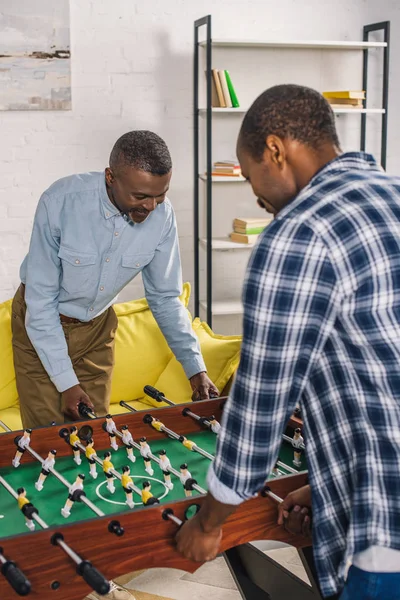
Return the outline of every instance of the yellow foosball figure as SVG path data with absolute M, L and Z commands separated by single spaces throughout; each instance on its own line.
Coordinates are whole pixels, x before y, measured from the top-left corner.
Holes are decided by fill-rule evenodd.
M 26 489 L 22 487 L 17 489 L 18 499 L 18 506 L 21 511 L 24 515 L 26 521 L 26 525 L 30 531 L 34 531 L 35 527 L 35 523 L 32 519 L 33 514 L 38 513 L 38 511 L 28 499 L 26 496 Z
M 74 461 L 78 466 L 81 464 L 80 451 L 77 445 L 80 441 L 80 440 L 78 436 L 78 430 L 76 426 L 71 426 L 70 431 L 69 442 L 73 450 L 74 457 Z
M 108 450 L 104 455 L 103 465 L 103 469 L 105 476 L 107 480 L 107 487 L 109 491 L 113 494 L 115 491 L 114 480 L 115 478 L 111 471 L 114 469 L 113 463 L 111 461 L 111 454 Z
M 132 478 L 130 475 L 130 466 L 123 466 L 122 469 L 121 483 L 124 491 L 126 495 L 126 503 L 130 508 L 134 508 L 135 505 L 132 498 L 133 494 L 132 488 L 133 482 Z
M 97 457 L 97 454 L 94 448 L 94 442 L 91 438 L 87 441 L 87 445 L 85 451 L 85 455 L 87 459 L 90 466 L 90 474 L 93 479 L 97 479 L 98 475 L 96 468 L 96 464 L 95 457 Z
M 143 485 L 142 493 L 141 493 L 143 505 L 148 506 L 156 504 L 159 504 L 159 499 L 153 496 L 151 492 L 151 485 L 149 481 L 145 481 L 144 480 Z

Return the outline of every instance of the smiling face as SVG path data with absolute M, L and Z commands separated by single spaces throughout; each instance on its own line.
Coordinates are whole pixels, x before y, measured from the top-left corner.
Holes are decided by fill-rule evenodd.
M 288 160 L 288 150 L 285 141 L 274 135 L 269 135 L 265 142 L 265 149 L 260 161 L 256 160 L 244 146 L 239 137 L 237 149 L 237 154 L 241 167 L 243 175 L 251 185 L 260 207 L 275 215 L 296 196 L 299 191 L 295 173 Z
M 164 201 L 169 188 L 172 172 L 162 175 L 154 175 L 149 172 L 132 167 L 126 166 L 115 171 L 108 167 L 105 171 L 107 191 L 111 202 L 124 214 L 125 214 L 135 223 L 142 223 L 156 207 Z

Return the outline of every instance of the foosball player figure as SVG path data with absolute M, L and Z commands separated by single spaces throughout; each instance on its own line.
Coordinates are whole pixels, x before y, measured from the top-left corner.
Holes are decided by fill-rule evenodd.
M 276 477 L 277 477 L 281 474 L 280 473 L 278 469 L 278 464 L 276 463 L 273 468 L 272 470 L 272 474 Z
M 301 430 L 300 428 L 296 428 L 294 432 L 294 435 L 292 439 L 292 445 L 294 448 L 294 457 L 293 464 L 298 467 L 302 466 L 301 465 L 301 461 L 302 449 L 301 447 L 304 443 L 304 439 L 301 434 Z
M 12 459 L 12 464 L 16 469 L 20 464 L 20 460 L 23 454 L 26 450 L 30 443 L 30 436 L 33 430 L 29 429 L 25 429 L 23 434 L 17 442 L 17 450 L 13 460 Z
M 55 463 L 55 459 L 57 452 L 56 450 L 51 450 L 48 454 L 47 458 L 43 461 L 42 465 L 42 469 L 38 479 L 35 484 L 35 488 L 40 492 L 43 488 L 44 483 L 50 472 L 50 469 L 54 468 Z
M 85 474 L 79 474 L 76 479 L 73 485 L 69 488 L 69 492 L 67 500 L 64 506 L 61 510 L 61 514 L 66 518 L 70 517 L 70 512 L 71 508 L 75 502 L 80 500 L 81 496 L 84 495 L 83 488 L 83 483 L 85 479 Z
M 106 415 L 106 432 L 108 433 L 110 441 L 110 446 L 116 451 L 118 450 L 118 446 L 116 440 L 116 433 L 117 429 L 115 423 L 110 414 Z
M 122 469 L 121 483 L 124 491 L 126 495 L 126 503 L 130 508 L 134 508 L 135 505 L 132 498 L 132 489 L 133 481 L 130 475 L 130 466 L 123 466 Z
M 183 445 L 185 447 L 191 451 L 193 450 L 193 446 L 197 445 L 195 443 L 195 442 L 189 440 L 184 436 L 180 436 L 179 440 Z
M 154 471 L 151 466 L 151 460 L 150 458 L 151 450 L 146 437 L 142 437 L 139 441 L 141 447 L 140 452 L 140 453 L 144 460 L 144 464 L 146 472 L 151 476 L 153 476 L 154 472 Z
M 158 498 L 154 497 L 150 490 L 151 490 L 151 485 L 149 481 L 145 481 L 144 480 L 143 485 L 142 493 L 141 493 L 143 505 L 148 506 L 156 504 L 159 504 L 160 502 Z
M 103 469 L 105 476 L 107 480 L 107 487 L 112 494 L 115 492 L 114 480 L 115 478 L 111 471 L 114 467 L 113 464 L 110 459 L 111 459 L 111 454 L 108 450 L 104 455 L 103 465 Z
M 18 505 L 26 520 L 26 525 L 30 531 L 34 531 L 35 527 L 35 523 L 32 519 L 33 514 L 38 514 L 38 510 L 32 505 L 26 497 L 26 489 L 22 487 L 17 489 L 18 499 Z
M 133 464 L 136 460 L 136 457 L 134 456 L 133 451 L 134 446 L 133 445 L 134 441 L 132 436 L 127 425 L 125 425 L 121 427 L 122 437 L 122 441 L 126 447 L 127 453 L 127 457 Z
M 70 429 L 69 443 L 71 446 L 73 450 L 74 458 L 74 462 L 79 466 L 81 463 L 80 451 L 77 445 L 80 442 L 78 434 L 78 429 L 76 426 L 72 426 Z
M 160 460 L 160 461 L 159 465 L 163 473 L 165 485 L 169 490 L 172 490 L 174 486 L 171 480 L 170 470 L 171 468 L 171 464 L 169 459 L 166 454 L 166 451 L 163 449 L 158 452 Z
M 193 484 L 197 482 L 193 479 L 191 474 L 188 470 L 188 465 L 185 463 L 180 466 L 180 481 L 182 484 L 184 488 L 185 495 L 186 497 L 190 497 L 192 496 Z
M 212 415 L 209 419 L 210 424 L 212 432 L 216 434 L 218 434 L 221 428 L 221 426 L 219 422 L 216 419 L 214 415 Z
M 94 448 L 94 442 L 92 438 L 91 438 L 87 440 L 87 445 L 85 451 L 85 455 L 88 461 L 90 470 L 90 474 L 93 479 L 97 479 L 98 475 L 96 468 L 96 464 L 95 457 L 97 457 L 97 454 Z

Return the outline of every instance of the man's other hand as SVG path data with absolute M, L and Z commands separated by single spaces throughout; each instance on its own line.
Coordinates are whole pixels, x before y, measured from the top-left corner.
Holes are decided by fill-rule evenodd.
M 75 385 L 62 393 L 62 411 L 67 419 L 69 419 L 72 421 L 81 420 L 82 418 L 78 411 L 78 405 L 82 402 L 94 411 L 94 407 L 88 396 L 80 386 L 81 385 Z
M 193 391 L 192 398 L 193 402 L 219 396 L 219 391 L 213 383 L 208 376 L 206 372 L 200 372 L 189 379 Z
M 311 520 L 310 516 L 311 500 L 311 487 L 308 485 L 288 494 L 280 506 L 279 507 L 279 511 L 278 524 L 284 525 L 286 530 L 294 534 L 301 534 L 307 537 L 311 537 Z

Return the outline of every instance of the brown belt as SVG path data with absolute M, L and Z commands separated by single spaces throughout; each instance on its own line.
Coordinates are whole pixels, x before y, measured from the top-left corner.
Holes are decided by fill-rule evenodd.
M 75 318 L 73 318 L 60 314 L 60 319 L 61 323 L 68 324 L 76 324 L 83 323 L 83 321 L 81 321 Z M 23 292 L 23 297 L 25 294 L 25 284 L 21 283 L 22 290 Z

